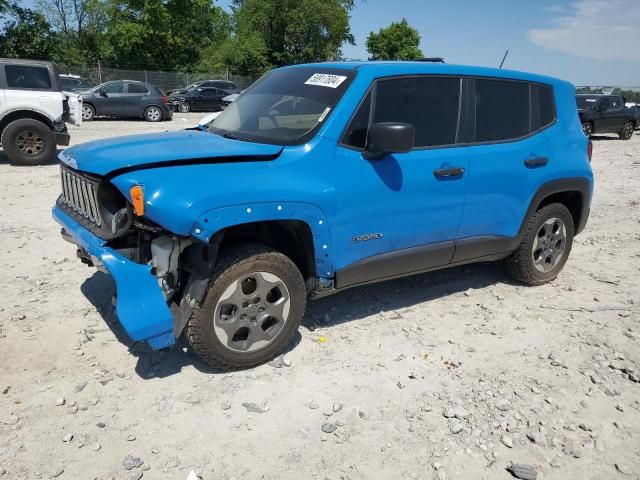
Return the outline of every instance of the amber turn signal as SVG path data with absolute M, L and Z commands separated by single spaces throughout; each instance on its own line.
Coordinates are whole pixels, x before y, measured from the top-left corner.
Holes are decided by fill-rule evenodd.
M 138 216 L 144 216 L 144 195 L 142 187 L 140 185 L 136 185 L 130 188 L 130 192 L 131 200 L 134 210 L 135 214 Z

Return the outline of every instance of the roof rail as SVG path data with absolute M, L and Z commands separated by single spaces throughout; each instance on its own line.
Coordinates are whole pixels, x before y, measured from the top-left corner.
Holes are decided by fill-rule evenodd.
M 422 57 L 424 58 L 417 59 L 417 61 L 426 62 L 441 63 L 445 63 L 444 58 L 442 57 Z

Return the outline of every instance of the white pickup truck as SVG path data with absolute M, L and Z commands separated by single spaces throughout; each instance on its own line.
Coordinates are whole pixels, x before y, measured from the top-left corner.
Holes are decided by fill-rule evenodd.
M 0 58 L 0 145 L 12 163 L 18 165 L 36 165 L 45 163 L 55 158 L 56 145 L 68 146 L 70 139 L 65 123 L 79 125 L 82 121 L 82 98 L 77 94 L 62 91 L 58 67 L 51 62 Z

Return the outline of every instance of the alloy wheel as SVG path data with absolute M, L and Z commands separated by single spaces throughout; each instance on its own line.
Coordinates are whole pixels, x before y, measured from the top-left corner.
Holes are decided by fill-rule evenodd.
M 632 123 L 630 122 L 626 124 L 623 130 L 623 135 L 625 139 L 628 139 L 632 137 L 633 131 L 634 128 Z
M 289 317 L 291 301 L 289 291 L 283 280 L 274 274 L 266 272 L 253 272 L 234 281 L 227 287 L 217 303 L 214 313 L 214 330 L 217 337 L 224 346 L 232 351 L 245 353 L 257 351 L 267 346 L 278 336 Z
M 156 121 L 160 120 L 162 114 L 159 108 L 157 107 L 149 107 L 146 112 L 146 116 L 149 121 Z
M 88 120 L 92 118 L 93 116 L 93 112 L 90 106 L 83 106 L 82 109 L 82 119 L 84 120 Z
M 534 266 L 539 272 L 546 273 L 550 271 L 558 265 L 565 251 L 567 240 L 567 234 L 566 227 L 563 221 L 555 217 L 549 219 L 542 224 L 533 242 L 532 251 L 533 262 Z
M 16 144 L 21 153 L 26 156 L 33 157 L 38 156 L 44 148 L 44 141 L 37 132 L 31 130 L 27 130 L 20 133 L 17 137 Z
M 587 122 L 586 122 L 582 124 L 582 128 L 585 135 L 588 137 L 592 134 L 593 129 L 591 123 Z
M 179 111 L 182 113 L 188 113 L 190 110 L 190 105 L 186 103 L 183 103 L 179 104 Z

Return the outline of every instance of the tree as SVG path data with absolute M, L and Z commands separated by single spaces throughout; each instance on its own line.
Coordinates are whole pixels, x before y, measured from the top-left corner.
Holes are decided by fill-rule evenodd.
M 8 11 L 10 16 L 5 22 L 0 33 L 0 56 L 13 58 L 46 59 L 52 58 L 57 46 L 57 39 L 49 24 L 43 15 L 32 10 L 13 4 Z
M 406 19 L 403 18 L 400 22 L 392 22 L 388 27 L 379 29 L 378 33 L 371 32 L 367 38 L 366 43 L 366 48 L 370 55 L 370 60 L 414 60 L 424 57 L 419 47 L 421 38 L 417 30 L 410 26 Z
M 341 47 L 344 42 L 355 43 L 349 27 L 350 12 L 353 6 L 353 0 L 234 0 L 234 11 L 235 35 L 228 45 L 228 55 L 226 59 L 235 73 L 255 76 L 270 68 L 299 63 L 333 60 L 341 57 Z

